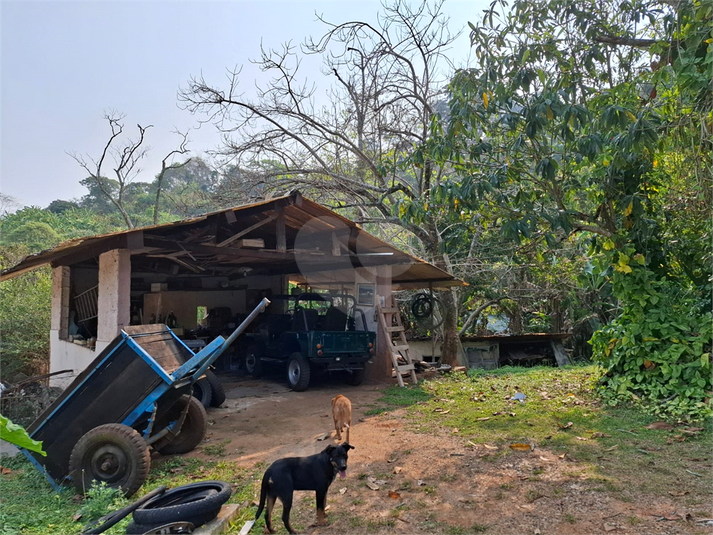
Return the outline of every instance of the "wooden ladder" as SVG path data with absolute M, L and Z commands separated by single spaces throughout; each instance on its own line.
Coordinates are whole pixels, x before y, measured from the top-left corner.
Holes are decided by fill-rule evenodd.
M 377 306 L 380 324 L 386 336 L 389 350 L 399 386 L 404 388 L 403 374 L 409 372 L 412 384 L 417 384 L 417 379 L 415 371 L 415 366 L 411 358 L 409 350 L 409 345 L 406 339 L 405 333 L 398 309 L 395 305 L 392 295 L 388 298 L 384 298 L 387 306 L 382 307 L 380 303 L 380 299 L 377 299 Z M 404 359 L 407 364 L 399 364 L 399 357 Z M 397 338 L 392 338 L 392 333 L 399 333 Z M 394 326 L 392 318 L 395 318 L 396 323 Z

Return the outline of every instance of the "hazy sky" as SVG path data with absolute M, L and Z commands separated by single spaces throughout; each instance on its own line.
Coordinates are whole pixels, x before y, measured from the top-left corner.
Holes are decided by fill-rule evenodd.
M 178 107 L 177 92 L 194 75 L 204 74 L 206 80 L 224 86 L 226 68 L 244 65 L 244 75 L 260 76 L 249 60 L 259 57 L 260 45 L 276 48 L 289 39 L 298 44 L 308 35 L 319 37 L 325 29 L 316 19 L 315 11 L 334 23 L 356 20 L 374 21 L 381 4 L 377 1 L 350 1 L 314 2 L 292 1 L 129 1 L 0 1 L 1 39 L 1 130 L 0 191 L 15 198 L 22 205 L 47 206 L 52 200 L 80 198 L 87 190 L 78 183 L 87 175 L 66 152 L 97 156 L 108 139 L 109 127 L 102 117 L 108 109 L 125 113 L 125 131 L 136 138 L 136 123 L 155 125 L 147 133 L 148 146 L 152 147 L 138 180 L 151 181 L 160 168 L 160 160 L 179 143 L 173 130 L 190 130 L 192 156 L 219 145 L 219 136 L 209 124 L 196 130 L 197 118 Z M 453 33 L 479 18 L 488 0 L 446 0 L 445 11 L 450 16 Z M 453 49 L 452 58 L 465 58 L 468 53 L 468 37 L 465 31 Z M 316 66 L 307 73 L 325 88 L 324 77 Z M 249 93 L 251 83 L 240 86 Z

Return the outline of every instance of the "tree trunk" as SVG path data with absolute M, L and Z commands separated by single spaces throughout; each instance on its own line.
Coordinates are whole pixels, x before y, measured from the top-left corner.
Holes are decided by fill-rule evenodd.
M 457 302 L 453 290 L 447 290 L 439 297 L 443 305 L 444 320 L 442 325 L 443 331 L 443 342 L 441 350 L 441 363 L 448 364 L 452 366 L 460 365 L 459 358 L 460 349 L 458 329 L 458 323 Z

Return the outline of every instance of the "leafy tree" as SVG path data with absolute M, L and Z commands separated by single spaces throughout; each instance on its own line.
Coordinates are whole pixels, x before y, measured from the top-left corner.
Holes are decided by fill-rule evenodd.
M 2 238 L 3 243 L 12 243 L 25 244 L 31 251 L 40 251 L 52 248 L 58 244 L 61 240 L 59 234 L 48 224 L 44 222 L 34 221 L 29 221 L 5 235 Z
M 698 324 L 711 321 L 698 305 L 672 305 L 691 302 L 689 298 L 669 298 L 676 295 L 710 299 L 711 249 L 692 244 L 710 243 L 711 175 L 711 44 L 711 1 L 616 5 L 572 0 L 519 2 L 494 2 L 479 26 L 471 25 L 471 37 L 480 66 L 458 72 L 452 83 L 447 124 L 432 127 L 443 136 L 433 136 L 426 148 L 436 160 L 450 162 L 462 178 L 443 185 L 442 203 L 458 205 L 474 212 L 490 208 L 502 234 L 523 244 L 546 243 L 551 249 L 568 242 L 594 257 L 589 270 L 603 296 L 607 291 L 616 306 L 604 320 L 613 321 L 599 333 L 619 332 L 613 348 L 600 342 L 604 334 L 595 336 L 594 354 L 611 372 L 610 388 L 617 390 L 615 380 L 629 381 L 633 374 L 648 384 L 648 401 L 667 399 L 659 385 L 672 378 L 674 361 L 686 365 L 699 357 L 703 374 L 711 337 L 704 331 L 680 330 L 699 340 L 685 359 L 678 350 L 666 352 L 662 345 L 682 338 L 663 338 L 660 346 L 646 345 L 668 364 L 656 374 L 637 371 L 638 355 L 629 351 L 626 341 L 637 340 L 633 319 L 643 320 L 634 310 L 639 305 L 649 322 L 664 324 L 685 309 Z M 693 411 L 711 384 L 697 384 L 691 389 L 676 392 L 677 402 Z M 656 286 L 656 300 L 670 295 L 659 317 L 636 300 L 637 294 L 647 295 Z M 674 209 L 688 207 L 690 215 Z
M 48 369 L 51 287 L 51 272 L 49 268 L 41 268 L 2 283 L 2 299 L 0 299 L 0 331 L 2 335 L 2 343 L 0 347 L 0 361 L 3 377 L 11 380 L 19 371 L 29 376 L 46 373 Z M 28 251 L 25 246 L 0 247 L 0 267 L 7 268 L 17 263 Z
M 166 210 L 181 218 L 188 218 L 224 207 L 239 205 L 244 203 L 244 199 L 223 199 L 216 189 L 221 183 L 222 176 L 201 157 L 193 157 L 181 163 L 167 168 L 163 178 L 163 194 Z
M 55 213 L 60 214 L 65 211 L 71 209 L 76 209 L 80 207 L 76 202 L 57 199 L 51 202 L 46 209 L 51 212 Z

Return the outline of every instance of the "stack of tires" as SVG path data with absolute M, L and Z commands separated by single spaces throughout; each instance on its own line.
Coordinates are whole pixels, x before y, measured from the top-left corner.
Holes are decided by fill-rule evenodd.
M 197 398 L 205 408 L 214 407 L 220 407 L 226 398 L 224 390 L 220 381 L 213 371 L 207 370 L 204 376 L 194 383 L 193 388 L 193 396 Z
M 217 517 L 223 504 L 227 502 L 231 495 L 232 491 L 229 483 L 221 481 L 204 481 L 175 488 L 151 499 L 133 511 L 133 519 L 126 529 L 126 534 L 165 533 L 178 533 L 182 531 L 172 531 L 171 526 L 177 526 L 187 527 L 191 530 L 203 525 Z

